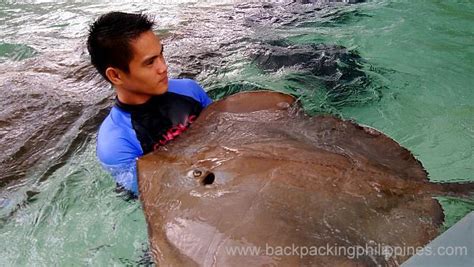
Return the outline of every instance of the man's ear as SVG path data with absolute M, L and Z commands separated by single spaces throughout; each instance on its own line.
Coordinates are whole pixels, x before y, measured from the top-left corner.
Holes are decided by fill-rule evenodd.
M 112 67 L 108 67 L 105 72 L 105 74 L 112 84 L 116 85 L 120 85 L 123 83 L 124 73 L 117 69 Z

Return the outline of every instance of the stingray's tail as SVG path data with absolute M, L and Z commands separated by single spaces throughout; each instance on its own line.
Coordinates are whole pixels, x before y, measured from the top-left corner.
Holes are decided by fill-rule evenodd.
M 454 196 L 461 196 L 465 197 L 474 196 L 474 183 L 472 182 L 468 182 L 466 183 L 445 183 L 431 184 L 436 188 L 434 188 L 436 192 L 443 195 Z

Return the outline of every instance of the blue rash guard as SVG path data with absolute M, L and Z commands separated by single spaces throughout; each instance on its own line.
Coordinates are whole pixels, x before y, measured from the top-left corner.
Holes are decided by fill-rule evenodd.
M 189 79 L 170 79 L 168 83 L 168 90 L 165 94 L 154 96 L 144 104 L 136 105 L 130 105 L 122 103 L 117 99 L 109 114 L 100 126 L 97 141 L 97 156 L 102 165 L 113 177 L 117 184 L 137 196 L 138 190 L 136 163 L 137 158 L 172 140 L 186 129 L 197 117 L 204 107 L 208 106 L 212 101 L 198 83 Z

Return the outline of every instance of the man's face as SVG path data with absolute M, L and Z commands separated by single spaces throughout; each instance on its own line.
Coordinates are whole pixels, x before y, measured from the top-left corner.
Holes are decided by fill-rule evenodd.
M 133 53 L 133 57 L 129 64 L 129 73 L 125 75 L 123 87 L 127 91 L 142 95 L 157 95 L 165 93 L 168 88 L 167 66 L 163 54 L 162 45 L 159 38 L 151 31 L 148 31 L 143 33 L 136 39 L 131 42 L 131 46 Z

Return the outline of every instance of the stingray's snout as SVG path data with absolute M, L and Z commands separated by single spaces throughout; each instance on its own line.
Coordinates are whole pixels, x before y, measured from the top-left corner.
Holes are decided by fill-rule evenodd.
M 193 169 L 188 172 L 188 177 L 198 180 L 202 185 L 209 185 L 213 183 L 215 179 L 215 177 L 214 173 L 211 172 L 206 170 L 198 169 Z

